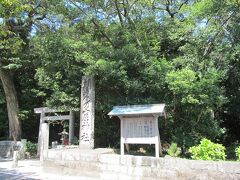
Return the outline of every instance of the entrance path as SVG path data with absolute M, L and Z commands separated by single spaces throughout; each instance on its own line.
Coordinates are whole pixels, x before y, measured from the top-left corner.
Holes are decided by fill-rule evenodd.
M 42 169 L 39 160 L 24 160 L 18 161 L 18 167 L 16 168 L 12 168 L 12 160 L 10 159 L 1 159 L 0 157 L 0 180 L 96 180 L 96 178 L 93 178 L 81 176 L 69 176 L 65 175 L 53 174 L 48 173 L 44 172 L 43 174 Z

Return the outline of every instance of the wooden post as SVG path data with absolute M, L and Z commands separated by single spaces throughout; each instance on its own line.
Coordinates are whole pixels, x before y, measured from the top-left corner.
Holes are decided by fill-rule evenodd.
M 120 118 L 121 124 L 121 134 L 120 147 L 120 154 L 123 155 L 124 155 L 124 140 L 123 133 L 124 135 L 123 130 L 124 130 L 123 127 L 124 123 L 122 118 Z
M 161 158 L 163 156 L 162 149 L 161 141 L 160 136 L 160 132 L 159 134 L 159 151 Z
M 94 148 L 94 126 L 95 106 L 95 87 L 94 80 L 92 76 L 84 76 L 82 77 L 81 96 L 81 102 L 80 121 L 80 132 L 79 141 L 80 139 L 79 146 L 81 148 Z
M 126 149 L 129 154 L 130 151 L 130 145 L 129 144 L 125 144 Z
M 156 135 L 155 133 L 155 151 L 156 157 L 159 157 L 159 153 L 161 157 L 162 155 L 162 151 L 160 137 L 158 125 L 158 116 L 155 116 L 155 129 L 156 127 L 155 131 Z
M 69 127 L 69 144 L 72 144 L 74 136 L 74 115 L 73 111 L 70 111 Z

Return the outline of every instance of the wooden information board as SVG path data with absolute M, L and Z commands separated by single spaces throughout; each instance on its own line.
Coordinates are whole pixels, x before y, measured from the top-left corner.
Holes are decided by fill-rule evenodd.
M 160 137 L 158 126 L 158 117 L 161 116 L 165 116 L 165 112 L 164 109 L 165 105 L 163 104 L 152 104 L 148 105 L 142 105 L 122 106 L 118 106 L 114 107 L 112 111 L 107 115 L 112 116 L 117 116 L 120 118 L 121 122 L 121 155 L 124 155 L 124 145 L 133 144 L 154 144 L 155 146 L 155 151 L 156 157 L 159 157 L 159 153 L 162 154 L 161 148 Z

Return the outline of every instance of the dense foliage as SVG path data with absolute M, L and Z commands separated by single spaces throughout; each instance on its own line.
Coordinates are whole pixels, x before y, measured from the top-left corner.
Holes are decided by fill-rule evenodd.
M 236 153 L 237 160 L 240 161 L 240 146 L 238 147 L 237 147 L 235 151 Z
M 181 154 L 181 150 L 177 145 L 176 143 L 171 143 L 170 147 L 167 149 L 167 154 L 171 156 L 172 157 L 177 157 Z
M 26 152 L 29 153 L 30 156 L 36 156 L 37 154 L 37 144 L 30 142 L 32 141 L 27 141 L 26 146 Z
M 161 135 L 163 142 L 175 142 L 180 146 L 183 154 L 190 147 L 197 144 L 204 137 L 221 142 L 228 147 L 240 141 L 240 111 L 238 107 L 240 102 L 240 66 L 239 62 L 240 52 L 240 31 L 239 27 L 240 11 L 240 1 L 194 0 L 135 1 L 115 0 L 93 1 L 94 0 L 80 1 L 71 0 L 63 1 L 59 0 L 19 1 L 0 0 L 0 49 L 5 51 L 0 51 L 0 69 L 8 68 L 11 73 L 17 93 L 19 106 L 18 115 L 22 124 L 23 133 L 22 137 L 36 141 L 38 129 L 38 117 L 32 113 L 34 107 L 48 106 L 65 109 L 80 107 L 79 103 L 81 79 L 83 75 L 94 75 L 96 83 L 96 113 L 95 128 L 96 146 L 119 146 L 119 121 L 110 120 L 107 114 L 114 105 L 158 103 L 167 103 L 167 119 L 160 119 L 159 123 Z M 0 136 L 4 139 L 8 134 L 6 130 L 7 120 L 6 96 L 0 87 Z M 29 27 L 14 33 L 5 30 L 6 24 L 4 19 L 10 19 L 19 24 L 12 24 L 16 31 L 18 26 Z
M 198 146 L 194 146 L 189 148 L 189 152 L 192 154 L 192 159 L 199 160 L 225 160 L 226 155 L 225 154 L 225 147 L 221 144 L 214 143 L 209 140 L 205 138 L 201 140 L 199 145 Z

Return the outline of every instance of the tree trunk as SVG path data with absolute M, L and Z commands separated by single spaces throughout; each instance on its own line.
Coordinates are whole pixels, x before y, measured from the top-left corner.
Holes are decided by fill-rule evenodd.
M 9 138 L 14 140 L 15 141 L 20 139 L 21 137 L 21 126 L 20 121 L 18 115 L 19 108 L 18 103 L 17 94 L 14 83 L 13 78 L 10 71 L 4 70 L 0 68 L 0 77 L 5 94 L 7 107 L 9 124 Z

